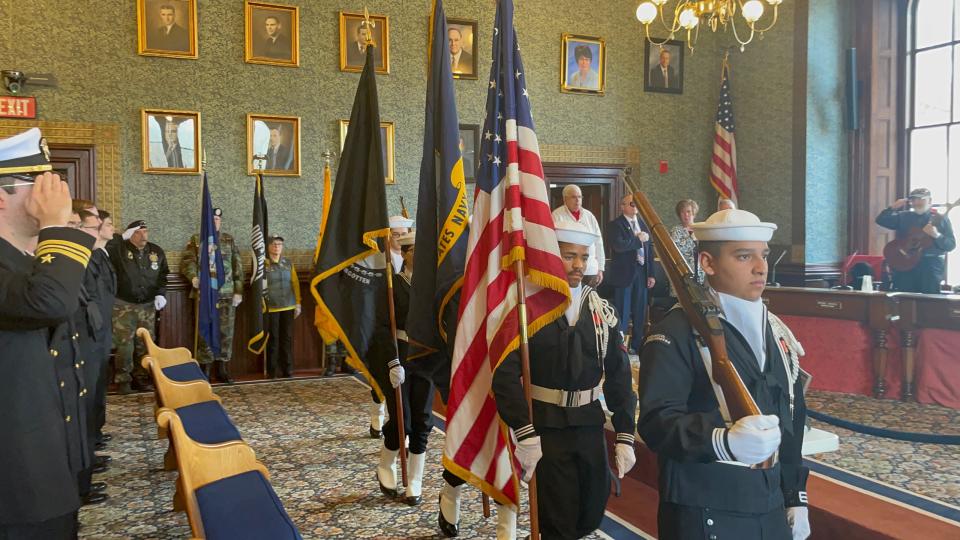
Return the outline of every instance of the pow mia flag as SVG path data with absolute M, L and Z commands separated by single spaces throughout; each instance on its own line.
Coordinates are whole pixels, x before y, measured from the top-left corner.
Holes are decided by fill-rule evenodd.
M 249 306 L 251 319 L 251 336 L 248 342 L 248 350 L 258 355 L 262 353 L 266 346 L 269 337 L 265 325 L 267 281 L 266 283 L 265 264 L 266 250 L 265 239 L 268 234 L 267 206 L 263 190 L 263 183 L 262 176 L 258 172 L 256 181 L 253 210 L 253 219 L 251 233 L 251 247 L 253 251 L 253 265 L 251 275 L 251 291 L 252 301 L 246 302 Z

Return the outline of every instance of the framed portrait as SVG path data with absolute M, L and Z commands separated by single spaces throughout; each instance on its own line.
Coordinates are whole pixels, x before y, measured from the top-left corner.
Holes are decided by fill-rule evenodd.
M 250 63 L 295 67 L 299 67 L 299 7 L 247 1 L 245 5 L 245 62 Z
M 142 131 L 142 152 L 143 172 L 159 174 L 195 174 L 200 172 L 201 141 L 200 112 L 154 109 L 141 109 Z
M 645 41 L 644 82 L 644 91 L 651 92 L 682 94 L 683 90 L 684 66 L 684 41 L 668 40 L 661 46 L 652 45 L 649 41 Z
M 381 140 L 383 151 L 383 159 L 385 175 L 385 184 L 392 184 L 396 183 L 395 172 L 394 147 L 395 135 L 394 122 L 381 122 L 380 126 Z M 340 148 L 342 153 L 350 122 L 342 119 L 338 121 L 340 140 Z
M 453 18 L 447 18 L 449 47 L 451 56 L 451 66 L 454 79 L 478 79 L 477 61 L 478 57 L 478 45 L 477 32 L 478 24 L 476 20 Z
M 258 165 L 265 176 L 301 176 L 300 145 L 300 117 L 256 114 L 247 114 L 247 170 L 250 175 L 256 174 Z M 256 155 L 263 156 L 264 159 L 255 165 L 252 158 Z
M 480 151 L 480 126 L 477 124 L 459 124 L 459 146 L 463 161 L 465 181 L 467 183 L 473 183 L 476 179 L 477 162 L 476 157 Z
M 367 37 L 372 37 L 375 48 L 375 72 L 387 74 L 390 72 L 389 35 L 389 17 L 381 15 L 369 15 L 372 28 L 367 28 L 366 22 L 362 13 L 339 12 L 340 43 L 340 70 L 348 72 L 362 72 L 366 57 Z
M 146 56 L 155 56 L 196 59 L 198 55 L 197 38 L 197 21 L 196 0 L 137 0 L 138 54 Z
M 561 39 L 561 55 L 560 86 L 561 92 L 599 95 L 603 95 L 605 90 L 605 42 L 602 38 L 563 33 Z

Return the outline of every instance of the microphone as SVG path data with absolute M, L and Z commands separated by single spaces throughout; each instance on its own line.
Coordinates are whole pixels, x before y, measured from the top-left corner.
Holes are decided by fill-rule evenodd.
M 781 285 L 776 281 L 776 268 L 788 251 L 784 249 L 781 253 L 771 266 L 770 279 L 767 285 L 778 287 Z

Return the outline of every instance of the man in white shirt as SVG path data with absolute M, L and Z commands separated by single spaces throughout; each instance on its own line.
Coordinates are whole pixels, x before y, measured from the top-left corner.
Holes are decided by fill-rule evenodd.
M 570 184 L 563 188 L 564 205 L 553 210 L 552 214 L 555 225 L 559 225 L 564 222 L 575 222 L 586 226 L 591 232 L 599 237 L 590 247 L 590 255 L 584 275 L 585 282 L 593 287 L 598 287 L 602 281 L 605 267 L 605 254 L 602 236 L 602 231 L 593 213 L 582 207 L 583 194 L 578 185 Z

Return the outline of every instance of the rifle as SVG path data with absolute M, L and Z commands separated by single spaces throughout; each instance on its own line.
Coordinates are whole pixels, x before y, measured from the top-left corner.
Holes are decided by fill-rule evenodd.
M 762 414 L 729 358 L 720 317 L 721 309 L 706 287 L 698 283 L 694 274 L 673 241 L 666 227 L 644 193 L 637 190 L 626 176 L 624 181 L 630 189 L 641 216 L 651 231 L 654 244 L 661 263 L 675 291 L 679 302 L 691 325 L 705 342 L 710 352 L 712 367 L 712 378 L 721 389 L 727 405 L 731 421 L 735 422 L 746 416 Z M 771 468 L 776 457 L 772 456 L 765 462 L 755 465 L 754 468 Z

